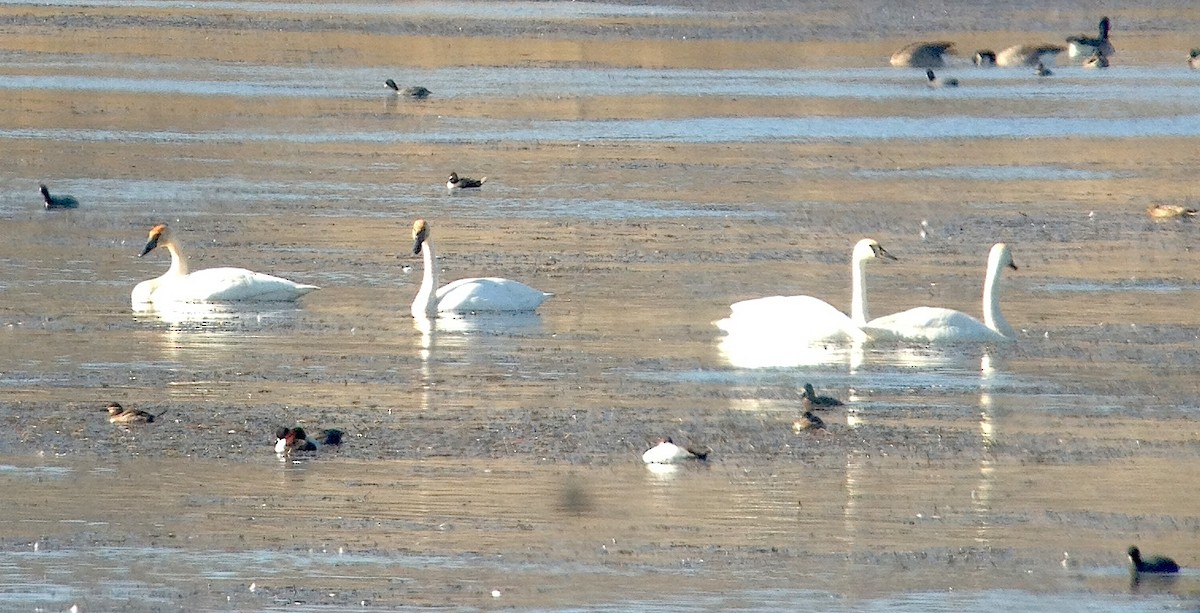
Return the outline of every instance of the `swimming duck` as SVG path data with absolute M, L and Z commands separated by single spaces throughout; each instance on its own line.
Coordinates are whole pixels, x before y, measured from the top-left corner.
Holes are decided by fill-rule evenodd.
M 322 430 L 313 438 L 309 438 L 303 428 L 298 426 L 293 428 L 281 427 L 277 428 L 275 435 L 277 440 L 274 446 L 275 452 L 280 454 L 303 451 L 315 451 L 324 446 L 340 446 L 344 432 L 336 429 L 328 429 Z
M 1094 69 L 1101 68 L 1105 68 L 1109 67 L 1110 63 L 1107 57 L 1101 51 L 1097 50 L 1087 59 L 1082 64 L 1084 68 Z
M 411 98 L 418 99 L 423 99 L 428 97 L 432 92 L 428 89 L 422 86 L 416 86 L 406 87 L 402 89 L 397 85 L 393 79 L 390 78 L 385 80 L 385 85 L 400 95 Z
M 1050 44 L 1033 45 L 1029 44 L 1011 46 L 1001 51 L 996 58 L 997 65 L 1003 67 L 1026 66 L 1035 66 L 1039 63 L 1053 63 L 1056 56 L 1064 50 L 1062 46 Z
M 976 52 L 974 59 L 974 65 L 982 67 L 992 67 L 996 66 L 996 59 L 997 57 L 995 52 L 991 50 L 981 50 Z
M 1111 55 L 1115 53 L 1115 49 L 1109 40 L 1110 24 L 1110 19 L 1106 16 L 1101 18 L 1098 24 L 1099 37 L 1091 37 L 1087 35 L 1079 35 L 1067 37 L 1069 57 L 1075 58 L 1088 56 L 1096 52 L 1106 55 Z
M 669 464 L 691 460 L 706 460 L 710 450 L 701 451 L 696 449 L 678 446 L 669 438 L 659 439 L 656 445 L 643 453 L 642 459 L 645 464 Z
M 155 415 L 145 411 L 133 409 L 127 409 L 117 402 L 110 402 L 106 407 L 109 416 L 108 419 L 110 423 L 130 424 L 133 423 L 152 423 L 168 411 Z
M 43 198 L 45 209 L 67 209 L 76 208 L 80 205 L 78 201 L 75 197 L 68 195 L 51 195 L 45 184 L 39 184 L 40 192 Z
M 810 409 L 821 410 L 829 407 L 842 406 L 843 402 L 831 396 L 818 396 L 815 392 L 814 388 L 811 383 L 805 383 L 802 398 L 806 409 Z
M 446 186 L 448 190 L 452 191 L 462 189 L 469 189 L 480 188 L 486 181 L 488 177 L 484 177 L 478 180 L 471 178 L 463 177 L 459 177 L 456 172 L 452 172 L 449 176 Z
M 826 430 L 826 426 L 822 419 L 810 410 L 806 410 L 802 415 L 801 418 L 796 420 L 793 424 L 793 430 L 797 432 L 808 430 L 815 431 L 822 430 Z
M 430 224 L 421 219 L 414 222 L 412 233 L 414 242 L 412 253 L 423 257 L 423 275 L 421 285 L 411 306 L 411 314 L 417 319 L 437 317 L 439 313 L 506 312 L 532 312 L 551 295 L 514 280 L 493 277 L 459 279 L 438 288 L 438 274 L 431 237 Z
M 917 42 L 909 44 L 892 54 L 889 61 L 892 66 L 899 67 L 934 68 L 939 68 L 945 65 L 944 55 L 948 53 L 953 46 L 952 42 L 937 41 L 933 42 Z
M 1182 205 L 1174 204 L 1158 204 L 1147 207 L 1147 213 L 1151 218 L 1158 219 L 1168 219 L 1197 216 L 1198 210 L 1193 208 L 1188 208 Z
M 1200 48 L 1195 48 L 1197 49 L 1192 49 L 1189 55 L 1189 60 L 1188 64 L 1190 68 L 1195 69 L 1200 69 Z
M 1137 546 L 1130 546 L 1127 553 L 1131 564 L 1130 571 L 1134 574 L 1146 573 L 1163 574 L 1178 573 L 1180 569 L 1179 565 L 1175 561 L 1170 558 L 1162 556 L 1153 556 L 1143 559 Z
M 955 78 L 948 78 L 946 79 L 937 77 L 932 69 L 927 69 L 926 72 L 928 86 L 932 88 L 954 87 L 958 87 L 959 81 Z
M 1039 62 L 1036 67 L 1034 72 L 1035 76 L 1042 77 L 1047 77 L 1053 75 L 1053 72 L 1043 64 L 1044 63 Z
M 190 272 L 181 247 L 166 224 L 158 224 L 150 230 L 147 243 L 139 255 L 144 256 L 160 246 L 164 246 L 171 254 L 171 264 L 169 270 L 160 277 L 138 283 L 132 291 L 131 300 L 134 305 L 150 303 L 247 302 L 293 301 L 319 287 L 311 285 L 300 284 L 281 278 L 240 268 L 224 267 L 207 269 Z

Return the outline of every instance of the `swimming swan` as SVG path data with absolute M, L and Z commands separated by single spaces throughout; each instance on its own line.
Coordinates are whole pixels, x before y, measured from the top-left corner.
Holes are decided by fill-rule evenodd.
M 319 287 L 295 283 L 289 280 L 240 268 L 222 267 L 201 270 L 189 273 L 188 264 L 180 246 L 166 224 L 158 224 L 150 230 L 148 240 L 139 257 L 144 256 L 161 245 L 171 253 L 171 265 L 168 271 L 160 277 L 138 283 L 132 291 L 131 300 L 134 305 L 153 303 L 253 302 L 284 301 L 293 301 Z
M 875 258 L 897 260 L 874 239 L 864 238 L 857 243 L 852 252 L 852 284 L 851 317 L 845 314 L 825 301 L 811 296 L 775 296 L 746 300 L 731 304 L 731 316 L 715 323 L 728 334 L 761 333 L 776 335 L 788 335 L 811 341 L 836 340 L 865 340 L 865 336 L 859 328 L 868 321 L 868 309 L 865 291 L 865 264 Z
M 434 318 L 440 313 L 507 312 L 533 311 L 551 295 L 514 280 L 499 278 L 469 278 L 457 280 L 438 288 L 438 275 L 435 263 L 429 225 L 423 220 L 417 220 L 413 226 L 413 255 L 423 255 L 423 276 L 421 286 L 411 306 L 413 318 Z
M 931 307 L 918 307 L 870 321 L 862 330 L 874 340 L 891 339 L 925 342 L 946 342 L 965 341 L 988 342 L 1015 340 L 1016 334 L 1003 317 L 999 305 L 999 283 L 1001 270 L 1006 267 L 1016 270 L 1010 251 L 1004 243 L 997 243 L 990 251 L 983 293 L 984 323 L 965 313 L 951 309 Z

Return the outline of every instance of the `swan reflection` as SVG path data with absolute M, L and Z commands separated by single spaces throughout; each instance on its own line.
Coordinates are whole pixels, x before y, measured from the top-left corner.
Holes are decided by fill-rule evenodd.
M 806 339 L 790 339 L 772 334 L 731 332 L 720 338 L 718 348 L 721 357 L 732 366 L 739 368 L 790 368 L 804 366 L 835 365 L 847 364 L 852 370 L 861 366 L 863 359 L 863 344 L 856 342 L 816 342 Z
M 134 317 L 138 320 L 159 321 L 180 329 L 191 328 L 200 329 L 216 327 L 228 327 L 235 322 L 253 322 L 257 327 L 265 323 L 292 322 L 298 317 L 300 309 L 291 307 L 263 310 L 252 305 L 241 305 L 233 303 L 144 303 L 133 306 Z

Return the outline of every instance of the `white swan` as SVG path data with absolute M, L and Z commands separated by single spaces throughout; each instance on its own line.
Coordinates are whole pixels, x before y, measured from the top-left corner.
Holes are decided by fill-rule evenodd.
M 990 251 L 983 293 L 984 323 L 962 312 L 946 308 L 918 307 L 870 321 L 863 329 L 873 340 L 886 339 L 926 342 L 953 342 L 957 341 L 992 342 L 1010 341 L 1015 339 L 1016 333 L 1006 321 L 1001 313 L 999 303 L 999 282 L 1002 269 L 1006 267 L 1016 270 L 1009 248 L 1003 243 L 997 243 Z
M 731 316 L 715 323 L 718 327 L 730 335 L 764 333 L 787 339 L 791 342 L 801 339 L 809 341 L 842 340 L 862 341 L 866 338 L 859 328 L 868 321 L 868 309 L 865 286 L 865 266 L 867 262 L 877 258 L 896 260 L 875 239 L 865 238 L 857 243 L 852 252 L 852 278 L 851 315 L 848 316 L 825 301 L 811 296 L 775 296 L 746 300 L 731 304 Z
M 295 283 L 286 279 L 239 268 L 222 267 L 189 272 L 187 261 L 180 246 L 166 224 L 159 224 L 150 229 L 148 241 L 139 256 L 143 256 L 162 245 L 171 253 L 171 265 L 168 271 L 159 277 L 138 283 L 132 291 L 131 300 L 135 306 L 151 303 L 255 302 L 278 301 L 292 301 L 319 287 Z
M 411 306 L 413 318 L 434 318 L 440 313 L 505 312 L 524 312 L 533 311 L 551 295 L 514 280 L 499 278 L 467 278 L 454 281 L 438 288 L 438 274 L 434 259 L 433 246 L 430 236 L 430 226 L 423 220 L 417 220 L 413 226 L 413 255 L 423 255 L 423 276 L 421 285 Z

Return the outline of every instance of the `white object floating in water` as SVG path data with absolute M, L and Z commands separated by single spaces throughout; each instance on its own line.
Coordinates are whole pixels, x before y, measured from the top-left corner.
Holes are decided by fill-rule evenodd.
M 492 590 L 491 595 L 494 598 L 500 598 L 501 594 L 500 590 Z
M 252 593 L 256 592 L 257 588 L 256 583 L 252 582 L 248 588 L 251 593 Z

